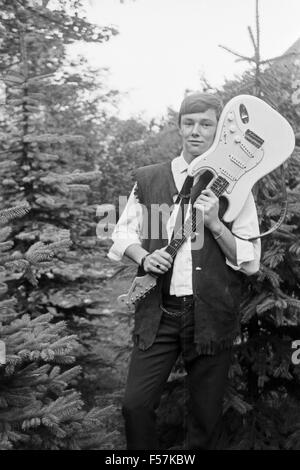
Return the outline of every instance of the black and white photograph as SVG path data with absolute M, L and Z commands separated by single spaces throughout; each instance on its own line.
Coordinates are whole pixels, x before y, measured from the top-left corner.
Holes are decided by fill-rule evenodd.
M 100 451 L 98 464 L 134 467 L 165 465 L 200 465 L 203 451 L 281 451 L 300 450 L 300 0 L 43 0 L 0 0 L 0 451 Z

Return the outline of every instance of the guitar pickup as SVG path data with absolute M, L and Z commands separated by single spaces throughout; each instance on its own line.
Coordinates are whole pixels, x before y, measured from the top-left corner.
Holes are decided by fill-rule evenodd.
M 257 148 L 259 149 L 263 144 L 264 142 L 264 140 L 255 133 L 249 129 L 247 129 L 245 133 L 245 139 Z
M 255 156 L 253 152 L 252 152 L 242 143 L 240 143 L 240 147 L 249 158 L 254 158 L 254 156 Z
M 230 172 L 225 169 L 221 168 L 221 172 L 229 179 L 232 181 L 237 181 L 237 178 L 230 173 Z
M 239 160 L 235 157 L 232 155 L 230 155 L 230 160 L 240 168 L 242 169 L 246 169 L 246 164 Z

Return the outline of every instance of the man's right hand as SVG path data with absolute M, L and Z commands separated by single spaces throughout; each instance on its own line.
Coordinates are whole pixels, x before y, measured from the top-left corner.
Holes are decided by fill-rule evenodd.
M 155 250 L 154 252 L 147 256 L 144 262 L 144 271 L 148 273 L 161 274 L 165 273 L 171 268 L 173 261 L 172 256 L 166 252 L 166 248 L 161 248 L 163 249 Z

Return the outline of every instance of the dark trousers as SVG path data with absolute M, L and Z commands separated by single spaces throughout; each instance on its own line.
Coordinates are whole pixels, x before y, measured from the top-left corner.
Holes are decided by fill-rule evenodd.
M 227 379 L 230 362 L 230 351 L 226 350 L 212 356 L 208 355 L 199 355 L 195 349 L 193 340 L 194 334 L 194 317 L 191 303 L 183 306 L 181 316 L 173 316 L 167 313 L 163 313 L 157 336 L 152 346 L 145 351 L 141 350 L 135 345 L 132 353 L 123 405 L 123 412 L 128 450 L 146 450 L 159 449 L 159 445 L 156 430 L 156 416 L 155 411 L 158 406 L 164 387 L 173 366 L 181 351 L 187 373 L 187 380 L 190 402 L 190 411 L 187 422 L 187 429 L 186 448 L 195 450 L 214 449 L 220 430 L 222 414 L 222 405 Z

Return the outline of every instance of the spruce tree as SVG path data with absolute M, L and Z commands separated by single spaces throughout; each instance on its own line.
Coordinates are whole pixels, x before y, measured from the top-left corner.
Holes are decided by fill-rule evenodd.
M 16 315 L 5 317 L 3 339 L 9 346 L 8 364 L 3 374 L 8 374 L 3 392 L 3 412 L 0 419 L 3 432 L 10 431 L 12 435 L 3 434 L 3 448 L 65 448 L 100 447 L 109 436 L 100 426 L 103 416 L 110 416 L 111 409 L 84 411 L 80 395 L 72 387 L 80 378 L 80 368 L 76 366 L 70 369 L 67 365 L 84 350 L 82 340 L 76 343 L 74 333 L 82 329 L 86 321 L 82 317 L 89 314 L 84 310 L 99 301 L 99 279 L 103 278 L 103 272 L 92 265 L 93 256 L 88 254 L 88 262 L 82 259 L 82 252 L 71 247 L 80 244 L 78 236 L 87 234 L 85 224 L 81 222 L 87 213 L 93 218 L 95 208 L 88 208 L 86 195 L 90 181 L 100 178 L 101 174 L 93 169 L 87 172 L 69 171 L 64 158 L 64 148 L 71 143 L 74 151 L 83 139 L 47 125 L 47 103 L 44 92 L 64 63 L 65 45 L 77 39 L 103 42 L 116 32 L 110 28 L 96 28 L 80 16 L 81 2 L 70 0 L 58 3 L 20 0 L 2 1 L 0 1 L 2 77 L 6 99 L 1 118 L 0 168 L 2 184 L 0 194 L 2 207 L 7 211 L 12 207 L 30 207 L 30 212 L 25 211 L 22 218 L 12 217 L 10 236 L 15 249 L 11 258 L 4 259 L 22 271 L 22 281 L 16 288 Z M 94 281 L 93 289 L 80 289 L 80 281 Z M 63 364 L 63 370 L 56 366 L 52 367 L 48 364 Z M 17 414 L 24 405 L 25 414 Z M 24 430 L 24 437 L 18 434 L 20 428 Z M 55 253 L 55 261 L 48 261 Z
M 77 340 L 75 335 L 68 335 L 65 321 L 51 323 L 52 317 L 50 313 L 38 315 L 33 318 L 24 309 L 18 298 L 25 278 L 32 284 L 37 284 L 36 273 L 39 265 L 52 263 L 55 255 L 70 242 L 65 239 L 59 242 L 46 244 L 39 242 L 34 244 L 24 253 L 13 249 L 13 242 L 9 239 L 12 229 L 8 224 L 29 212 L 29 205 L 25 204 L 0 211 L 0 271 L 1 275 L 0 294 L 0 311 L 1 315 L 0 332 L 1 347 L 0 370 L 0 446 L 1 450 L 18 449 L 77 449 L 97 447 L 104 444 L 114 436 L 104 433 L 104 422 L 110 415 L 112 408 L 84 410 L 80 393 L 73 388 L 74 382 L 80 373 L 79 365 L 69 366 L 75 361 L 74 352 Z

